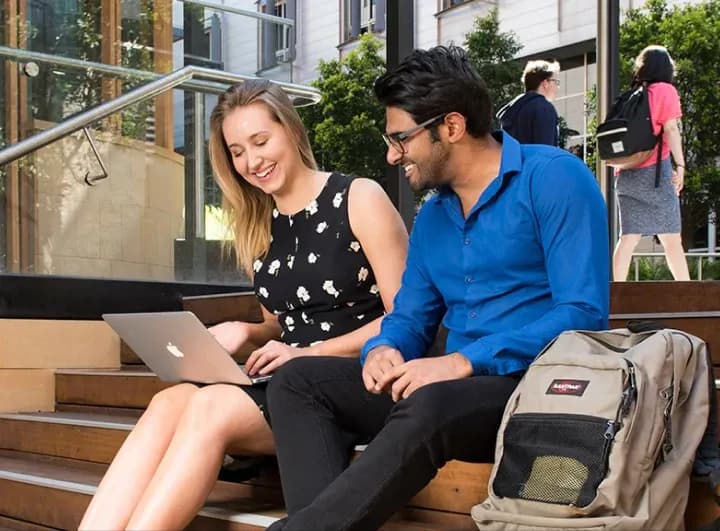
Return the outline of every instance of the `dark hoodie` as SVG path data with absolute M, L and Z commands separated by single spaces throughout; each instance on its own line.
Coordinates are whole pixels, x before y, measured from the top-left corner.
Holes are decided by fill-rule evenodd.
M 546 144 L 558 147 L 559 141 L 558 116 L 554 106 L 542 95 L 533 91 L 529 91 L 512 100 L 498 111 L 497 116 L 503 130 L 515 138 L 522 144 Z

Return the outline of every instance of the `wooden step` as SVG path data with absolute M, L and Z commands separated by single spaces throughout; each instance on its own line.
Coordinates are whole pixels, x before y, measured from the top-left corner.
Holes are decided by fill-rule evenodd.
M 0 498 L 0 514 L 15 519 L 63 529 L 76 529 L 95 489 L 105 470 L 105 466 L 80 461 L 4 451 L 0 451 L 0 491 L 4 493 Z M 284 516 L 280 499 L 276 491 L 239 484 L 218 482 L 209 497 L 207 503 L 188 529 L 217 529 L 219 524 L 224 529 L 241 531 L 263 529 L 280 517 Z
M 51 456 L 68 458 L 101 463 L 109 463 L 115 455 L 127 435 L 134 426 L 136 417 L 119 414 L 106 414 L 62 412 L 52 413 L 20 414 L 8 414 L 0 415 L 0 449 L 29 452 Z
M 31 523 L 0 516 L 0 531 L 55 531 L 55 528 L 52 528 Z
M 60 458 L 67 458 L 103 464 L 110 463 L 141 412 L 127 413 L 105 412 L 101 407 L 100 412 L 74 411 L 60 411 L 51 413 L 0 415 L 0 449 L 29 452 Z M 417 509 L 447 511 L 468 516 L 470 507 L 486 496 L 491 465 L 452 461 L 440 470 L 435 479 L 410 502 L 409 506 Z M 277 472 L 273 469 L 247 484 L 275 489 L 279 492 L 280 487 Z
M 9 519 L 62 529 L 76 529 L 83 513 L 105 470 L 103 465 L 73 460 L 6 451 L 0 451 L 0 491 L 4 493 L 0 500 L 0 513 Z M 187 529 L 196 530 L 223 529 L 229 531 L 252 531 L 263 529 L 285 515 L 281 505 L 281 498 L 277 490 L 242 484 L 217 482 L 206 504 Z M 381 528 L 386 531 L 436 531 L 451 529 L 472 529 L 466 526 L 457 528 L 451 515 L 449 521 L 441 514 L 423 513 L 408 511 L 419 520 L 405 520 L 395 519 Z M 20 529 L 38 529 L 32 527 Z
M 57 370 L 55 376 L 55 395 L 57 404 L 69 404 L 131 408 L 145 408 L 156 393 L 174 384 L 160 381 L 145 365 L 139 366 L 126 366 L 116 370 Z
M 710 347 L 713 363 L 720 364 L 720 311 L 697 311 L 693 312 L 664 312 L 642 313 L 618 313 L 610 315 L 609 324 L 610 328 L 624 328 L 629 320 L 640 320 L 655 321 L 661 323 L 666 327 L 678 329 L 694 335 L 704 340 Z

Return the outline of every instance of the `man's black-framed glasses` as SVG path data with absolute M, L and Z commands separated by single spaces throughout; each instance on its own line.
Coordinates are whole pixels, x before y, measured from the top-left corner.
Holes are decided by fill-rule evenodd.
M 447 113 L 443 113 L 427 120 L 410 129 L 404 131 L 389 133 L 383 133 L 382 136 L 387 146 L 393 148 L 402 154 L 407 153 L 403 142 L 410 138 L 419 132 L 431 126 L 436 122 L 442 119 L 444 119 Z

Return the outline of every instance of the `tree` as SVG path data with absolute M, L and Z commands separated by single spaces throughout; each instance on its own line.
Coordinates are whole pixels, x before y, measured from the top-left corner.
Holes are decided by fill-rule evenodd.
M 385 163 L 385 145 L 381 136 L 384 125 L 384 109 L 373 95 L 374 80 L 385 71 L 384 59 L 378 54 L 382 46 L 377 39 L 369 35 L 363 35 L 357 48 L 339 60 L 321 61 L 318 67 L 319 77 L 311 84 L 322 92 L 322 99 L 318 104 L 298 109 L 308 131 L 318 164 L 324 169 L 356 174 L 383 182 Z
M 694 245 L 694 233 L 704 226 L 709 212 L 720 212 L 720 171 L 717 160 L 720 149 L 720 138 L 717 127 L 717 121 L 720 114 L 720 72 L 717 68 L 717 58 L 720 54 L 720 0 L 707 0 L 700 4 L 669 7 L 666 0 L 649 0 L 643 8 L 629 11 L 620 29 L 621 79 L 629 85 L 634 57 L 646 46 L 652 44 L 661 44 L 667 47 L 674 59 L 678 68 L 675 84 L 680 94 L 683 108 L 683 140 L 686 165 L 686 184 L 681 199 L 683 210 L 683 238 L 687 245 Z
M 467 50 L 471 61 L 487 85 L 493 105 L 496 109 L 510 100 L 523 90 L 520 84 L 523 66 L 513 59 L 523 46 L 513 32 L 499 32 L 498 8 L 493 8 L 486 17 L 477 17 L 474 22 L 472 31 L 466 34 L 465 46 Z

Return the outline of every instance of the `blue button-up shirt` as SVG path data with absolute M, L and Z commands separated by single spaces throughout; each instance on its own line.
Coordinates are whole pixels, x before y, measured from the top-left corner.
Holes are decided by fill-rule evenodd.
M 581 160 L 568 152 L 548 146 L 522 145 L 506 134 L 496 136 L 503 144 L 499 175 L 486 188 L 468 215 L 464 217 L 459 199 L 450 188 L 443 189 L 426 203 L 419 213 L 412 231 L 406 269 L 392 311 L 383 320 L 380 334 L 366 342 L 362 352 L 362 363 L 370 350 L 383 344 L 399 349 L 406 361 L 424 356 L 434 339 L 440 322 L 448 329 L 446 352 L 459 352 L 470 360 L 475 374 L 509 374 L 526 368 L 548 342 L 563 331 L 571 329 L 599 330 L 607 327 L 609 302 L 609 249 L 606 207 L 595 179 Z

